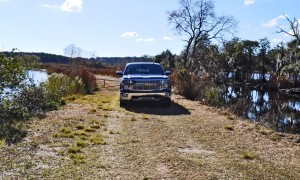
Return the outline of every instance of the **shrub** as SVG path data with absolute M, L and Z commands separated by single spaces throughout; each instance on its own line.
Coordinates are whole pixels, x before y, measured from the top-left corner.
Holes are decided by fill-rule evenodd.
M 1 101 L 0 110 L 0 123 L 7 122 L 11 122 L 15 120 L 26 120 L 30 117 L 30 113 L 27 107 L 25 107 L 20 104 L 16 101 L 11 101 L 6 99 L 2 103 Z
M 96 72 L 86 66 L 85 66 L 77 64 L 68 65 L 58 64 L 48 64 L 44 66 L 49 74 L 53 74 L 57 73 L 64 74 L 71 78 L 74 82 L 74 86 L 78 88 L 74 88 L 76 93 L 83 93 L 81 92 L 91 93 L 95 90 L 97 89 L 97 84 L 95 75 L 90 72 Z M 76 85 L 78 82 L 80 86 Z M 80 85 L 83 84 L 83 86 Z
M 26 107 L 31 115 L 33 115 L 45 112 L 46 109 L 47 111 L 47 98 L 45 89 L 42 87 L 40 86 L 30 85 L 24 87 L 20 90 L 19 94 L 15 95 L 13 100 L 11 101 L 16 101 L 20 106 L 25 107 Z
M 214 86 L 209 86 L 211 87 L 206 88 L 204 96 L 205 102 L 211 105 L 216 106 L 221 104 L 219 89 L 218 88 Z
M 60 105 L 62 106 L 66 105 L 66 101 L 64 97 L 62 97 L 59 102 Z
M 82 80 L 85 85 L 85 89 L 86 93 L 91 93 L 97 89 L 97 84 L 95 75 L 91 73 L 86 69 L 84 68 L 85 69 L 80 69 L 79 72 L 79 76 Z
M 188 73 L 186 69 L 182 69 L 178 71 L 173 73 L 173 74 L 171 77 L 172 82 L 176 89 L 177 93 L 178 93 L 184 96 L 189 99 L 195 100 L 197 97 L 197 95 L 195 83 L 195 79 L 192 75 Z
M 180 69 L 182 70 L 176 71 L 171 75 L 171 78 L 172 84 L 175 88 L 175 91 L 179 94 L 184 96 L 189 99 L 194 100 L 203 100 L 205 97 L 205 92 L 207 90 L 203 87 L 209 87 L 214 86 L 212 82 L 209 78 L 205 76 L 201 76 L 197 77 L 194 75 L 190 73 L 185 69 Z
M 79 77 L 77 77 L 73 80 L 71 80 L 71 78 L 64 74 L 59 74 L 55 73 L 50 75 L 47 82 L 42 85 L 46 88 L 49 99 L 54 101 L 59 102 L 61 99 L 62 98 L 68 95 L 76 93 L 82 93 L 83 88 L 84 88 L 83 82 L 81 81 Z
M 55 101 L 49 101 L 51 102 L 47 103 L 47 109 L 50 110 L 58 110 L 58 103 Z

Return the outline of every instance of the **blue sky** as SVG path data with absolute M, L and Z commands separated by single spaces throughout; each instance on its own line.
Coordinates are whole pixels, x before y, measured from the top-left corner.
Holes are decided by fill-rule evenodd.
M 82 56 L 89 57 L 92 52 L 101 57 L 120 57 L 129 56 L 156 55 L 167 49 L 174 53 L 179 54 L 184 46 L 183 38 L 175 34 L 172 25 L 168 24 L 167 20 L 168 16 L 166 12 L 177 9 L 179 5 L 178 0 L 0 0 L 0 51 L 9 51 L 13 48 L 17 48 L 21 51 L 30 52 L 44 52 L 56 54 L 63 54 L 63 49 L 70 44 L 74 44 L 84 50 Z M 299 10 L 300 0 L 215 0 L 215 10 L 218 15 L 232 15 L 239 23 L 235 36 L 239 37 L 243 39 L 256 40 L 266 37 L 270 40 L 273 45 L 281 41 L 285 42 L 291 39 L 283 34 L 276 34 L 277 27 L 288 28 L 285 18 L 282 15 L 284 14 L 291 18 L 300 18 Z

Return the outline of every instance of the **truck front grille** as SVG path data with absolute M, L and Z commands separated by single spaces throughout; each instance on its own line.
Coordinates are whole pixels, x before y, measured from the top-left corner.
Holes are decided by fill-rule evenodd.
M 136 80 L 133 82 L 134 83 L 130 85 L 132 90 L 143 91 L 160 90 L 162 89 L 162 81 L 160 80 Z

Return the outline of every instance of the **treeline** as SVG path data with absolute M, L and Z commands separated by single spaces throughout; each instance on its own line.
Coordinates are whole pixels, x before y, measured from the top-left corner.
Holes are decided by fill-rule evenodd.
M 41 52 L 2 52 L 5 56 L 9 57 L 18 55 L 22 56 L 26 55 L 35 56 L 39 58 L 41 63 L 61 63 L 66 64 L 71 62 L 74 63 L 83 63 L 85 62 L 90 63 L 94 65 L 98 65 L 101 64 L 105 66 L 123 66 L 130 62 L 150 62 L 154 61 L 152 57 L 148 56 L 136 57 L 106 57 L 88 58 L 78 57 L 70 58 L 66 56 L 60 55 L 52 54 Z
M 103 65 L 110 66 L 124 66 L 127 64 L 125 63 L 136 62 L 152 62 L 155 60 L 151 57 L 147 56 L 142 56 L 144 57 L 97 57 L 96 59 L 100 61 Z
M 42 52 L 43 53 L 35 52 L 2 52 L 5 56 L 10 57 L 18 55 L 21 56 L 27 55 L 36 56 L 40 59 L 40 62 L 45 63 L 63 63 L 65 64 L 69 62 L 69 58 L 65 56 L 53 54 L 46 53 Z

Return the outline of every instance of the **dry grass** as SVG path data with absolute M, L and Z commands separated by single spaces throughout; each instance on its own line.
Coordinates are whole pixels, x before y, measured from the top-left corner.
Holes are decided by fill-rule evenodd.
M 127 109 L 119 108 L 117 90 L 108 91 L 104 89 L 100 92 L 86 96 L 79 96 L 68 103 L 64 109 L 48 113 L 45 119 L 32 119 L 25 127 L 27 131 L 27 137 L 20 142 L 7 147 L 6 142 L 0 141 L 1 152 L 0 156 L 2 173 L 0 179 L 135 179 L 300 179 L 300 152 L 299 137 L 294 135 L 277 133 L 265 127 L 239 119 L 226 112 L 221 112 L 198 103 L 187 100 L 174 94 L 173 99 L 179 104 L 169 109 L 154 106 L 136 107 Z M 90 109 L 96 109 L 96 113 L 89 113 Z M 111 107 L 109 111 L 102 107 Z

